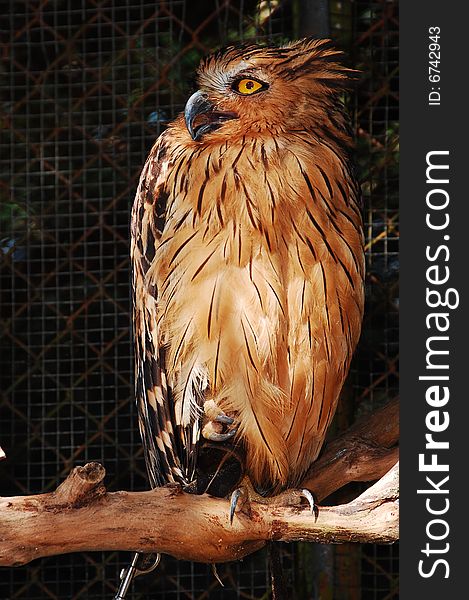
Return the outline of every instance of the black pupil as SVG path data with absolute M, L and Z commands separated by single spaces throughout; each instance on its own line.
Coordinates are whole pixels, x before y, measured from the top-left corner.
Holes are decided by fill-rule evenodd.
M 254 82 L 252 81 L 248 81 L 246 84 L 246 88 L 248 89 L 252 89 L 254 86 Z

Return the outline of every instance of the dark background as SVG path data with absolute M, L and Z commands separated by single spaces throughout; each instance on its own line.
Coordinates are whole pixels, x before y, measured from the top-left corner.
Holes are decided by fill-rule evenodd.
M 194 86 L 194 72 L 201 56 L 225 43 L 251 39 L 279 42 L 314 33 L 329 34 L 346 51 L 348 63 L 364 72 L 355 92 L 348 97 L 357 139 L 357 162 L 363 192 L 367 258 L 367 305 L 363 334 L 334 427 L 343 430 L 360 415 L 396 396 L 398 383 L 398 211 L 397 192 L 398 128 L 398 1 L 232 0 L 113 0 L 0 1 L 2 27 L 1 62 L 0 256 L 1 322 L 0 442 L 9 459 L 0 465 L 0 493 L 4 496 L 52 491 L 73 467 L 95 459 L 107 468 L 106 484 L 109 490 L 147 488 L 133 400 L 133 373 L 129 310 L 129 211 L 140 169 L 155 138 L 183 107 Z M 293 599 L 397 599 L 397 546 L 292 544 L 283 546 L 283 559 Z M 39 560 L 18 569 L 0 569 L 0 600 L 111 598 L 127 553 L 82 553 Z M 263 551 L 239 563 L 219 566 L 219 574 L 227 587 L 221 589 L 208 566 L 179 562 L 165 556 L 156 574 L 138 580 L 129 599 L 268 598 L 270 589 L 266 555 Z M 342 501 L 361 488 L 353 485 L 334 501 Z

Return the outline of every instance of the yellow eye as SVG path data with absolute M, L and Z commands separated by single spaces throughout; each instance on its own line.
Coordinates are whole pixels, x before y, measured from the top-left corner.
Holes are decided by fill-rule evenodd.
M 255 93 L 267 87 L 266 85 L 259 82 L 253 79 L 249 79 L 245 78 L 247 79 L 242 79 L 235 82 L 234 89 L 237 92 L 243 95 L 250 95 Z

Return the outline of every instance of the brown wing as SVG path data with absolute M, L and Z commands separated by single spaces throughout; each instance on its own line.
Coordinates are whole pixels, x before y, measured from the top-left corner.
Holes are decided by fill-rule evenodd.
M 158 328 L 158 291 L 155 286 L 148 283 L 146 275 L 155 259 L 155 252 L 164 229 L 166 208 L 169 197 L 166 187 L 168 177 L 173 166 L 168 149 L 171 144 L 171 132 L 167 131 L 161 135 L 152 149 L 143 169 L 132 210 L 131 229 L 131 258 L 132 262 L 136 397 L 140 432 L 142 437 L 148 474 L 152 487 L 162 485 L 168 482 L 178 482 L 186 486 L 193 480 L 200 427 L 198 416 L 193 414 L 189 425 L 183 426 L 177 422 L 172 391 L 172 382 L 167 379 L 165 367 L 165 350 Z

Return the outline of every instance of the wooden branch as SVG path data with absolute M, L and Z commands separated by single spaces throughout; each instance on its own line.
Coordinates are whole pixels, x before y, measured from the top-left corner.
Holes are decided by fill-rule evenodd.
M 183 493 L 178 486 L 168 486 L 145 492 L 107 492 L 103 484 L 105 469 L 96 462 L 75 468 L 55 492 L 31 496 L 0 498 L 0 566 L 20 565 L 40 557 L 79 551 L 122 550 L 166 553 L 182 559 L 204 562 L 221 562 L 239 559 L 262 547 L 269 540 L 289 541 L 306 540 L 325 543 L 356 542 L 386 543 L 398 540 L 398 477 L 397 450 L 391 447 L 398 435 L 397 402 L 391 402 L 329 444 L 320 459 L 313 464 L 303 484 L 314 492 L 319 500 L 351 481 L 371 481 L 385 475 L 356 499 L 344 505 L 320 508 L 317 521 L 304 506 L 285 506 L 278 502 L 267 504 L 253 503 L 237 511 L 232 526 L 229 522 L 229 504 L 227 500 Z
M 321 456 L 310 468 L 304 480 L 301 485 L 313 491 L 319 502 L 341 487 L 353 481 L 373 481 L 378 479 L 388 472 L 394 464 L 398 461 L 399 451 L 397 447 L 391 447 L 397 442 L 399 435 L 399 405 L 397 397 L 371 414 L 364 417 L 347 430 L 344 434 L 329 443 L 325 448 Z
M 317 521 L 306 508 L 251 503 L 249 515 L 238 511 L 231 526 L 229 522 L 229 504 L 227 500 L 183 493 L 178 486 L 168 486 L 145 492 L 122 492 L 106 493 L 103 484 L 104 468 L 96 462 L 82 467 L 75 468 L 67 480 L 54 492 L 41 495 L 0 499 L 0 566 L 16 566 L 40 557 L 71 552 L 106 550 L 132 550 L 167 553 L 177 558 L 205 562 L 221 562 L 239 559 L 262 547 L 269 540 L 289 541 L 304 540 L 328 543 L 350 541 L 384 543 L 398 540 L 398 465 L 394 466 L 382 479 L 350 503 L 341 506 L 320 508 Z

